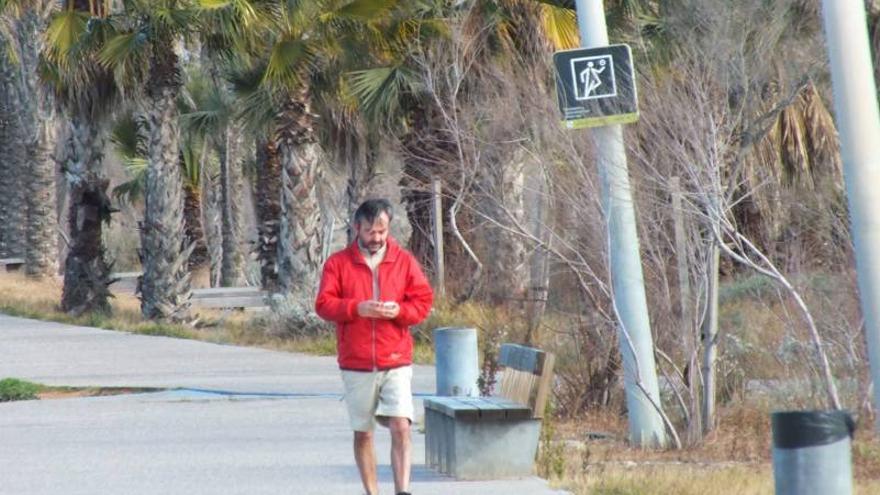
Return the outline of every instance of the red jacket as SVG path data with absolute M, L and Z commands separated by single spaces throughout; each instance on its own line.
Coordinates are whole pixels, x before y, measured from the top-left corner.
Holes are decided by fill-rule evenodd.
M 347 248 L 335 253 L 326 261 L 315 305 L 317 313 L 322 318 L 336 323 L 338 363 L 341 369 L 363 371 L 384 370 L 412 364 L 413 339 L 408 327 L 423 321 L 430 311 L 433 300 L 433 292 L 416 259 L 389 237 L 385 256 L 379 267 L 380 301 L 396 301 L 400 307 L 399 315 L 393 320 L 371 319 L 358 317 L 357 306 L 361 301 L 373 299 L 373 284 L 372 273 L 359 249 L 357 240 Z

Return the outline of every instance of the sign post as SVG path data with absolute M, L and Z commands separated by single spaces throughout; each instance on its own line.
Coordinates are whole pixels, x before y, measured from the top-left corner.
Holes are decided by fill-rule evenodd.
M 661 404 L 652 337 L 639 250 L 639 243 L 621 123 L 637 119 L 636 94 L 629 48 L 609 45 L 602 0 L 575 0 L 582 46 L 588 49 L 573 55 L 557 54 L 555 58 L 564 70 L 557 69 L 557 77 L 562 80 L 562 90 L 557 92 L 565 99 L 565 105 L 560 104 L 567 127 L 574 128 L 597 126 L 590 133 L 595 143 L 599 173 L 602 184 L 602 204 L 607 223 L 610 267 L 615 311 L 619 320 L 618 336 L 623 365 L 630 440 L 633 445 L 645 447 L 664 447 L 668 442 Z M 629 106 L 615 103 L 629 101 Z

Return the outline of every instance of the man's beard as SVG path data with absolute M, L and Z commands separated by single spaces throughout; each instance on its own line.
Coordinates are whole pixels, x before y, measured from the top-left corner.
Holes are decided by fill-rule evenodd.
M 371 254 L 375 254 L 384 247 L 384 242 L 371 242 L 366 244 L 366 248 Z

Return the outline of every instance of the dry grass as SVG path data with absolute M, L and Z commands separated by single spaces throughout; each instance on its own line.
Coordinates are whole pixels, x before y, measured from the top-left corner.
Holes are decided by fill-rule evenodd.
M 720 427 L 699 446 L 676 451 L 645 451 L 628 447 L 622 440 L 625 436 L 626 423 L 624 418 L 606 413 L 591 414 L 582 421 L 554 424 L 558 433 L 553 445 L 561 451 L 556 467 L 561 475 L 554 477 L 553 483 L 576 494 L 619 495 L 641 495 L 772 494 L 774 490 L 770 455 L 771 437 L 769 412 L 742 407 L 720 410 Z M 867 427 L 857 432 L 853 447 L 853 462 L 857 494 L 880 493 L 880 442 Z
M 164 389 L 154 388 L 122 387 L 57 387 L 43 386 L 37 395 L 38 399 L 45 400 L 87 397 L 96 397 L 156 392 Z

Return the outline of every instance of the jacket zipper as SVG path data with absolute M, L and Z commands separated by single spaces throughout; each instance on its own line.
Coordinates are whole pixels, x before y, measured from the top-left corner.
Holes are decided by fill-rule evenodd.
M 373 367 L 373 371 L 378 371 L 377 353 L 376 350 L 377 346 L 376 337 L 376 320 L 372 318 L 371 322 L 372 332 L 372 347 Z M 379 296 L 381 292 L 379 285 L 379 268 L 381 264 L 380 262 L 376 267 L 376 272 L 374 276 L 371 268 L 371 286 L 372 284 L 372 278 L 375 277 L 376 281 L 375 288 L 379 290 L 379 294 L 373 292 L 374 300 L 379 300 Z
M 379 371 L 379 357 L 376 353 L 376 320 L 372 320 L 373 326 L 373 371 Z M 373 297 L 377 302 L 382 294 L 382 286 L 381 288 L 382 278 L 378 275 L 381 273 L 382 261 L 381 261 L 376 266 L 376 287 L 377 294 L 373 294 Z M 372 276 L 372 270 L 370 270 L 370 276 Z

